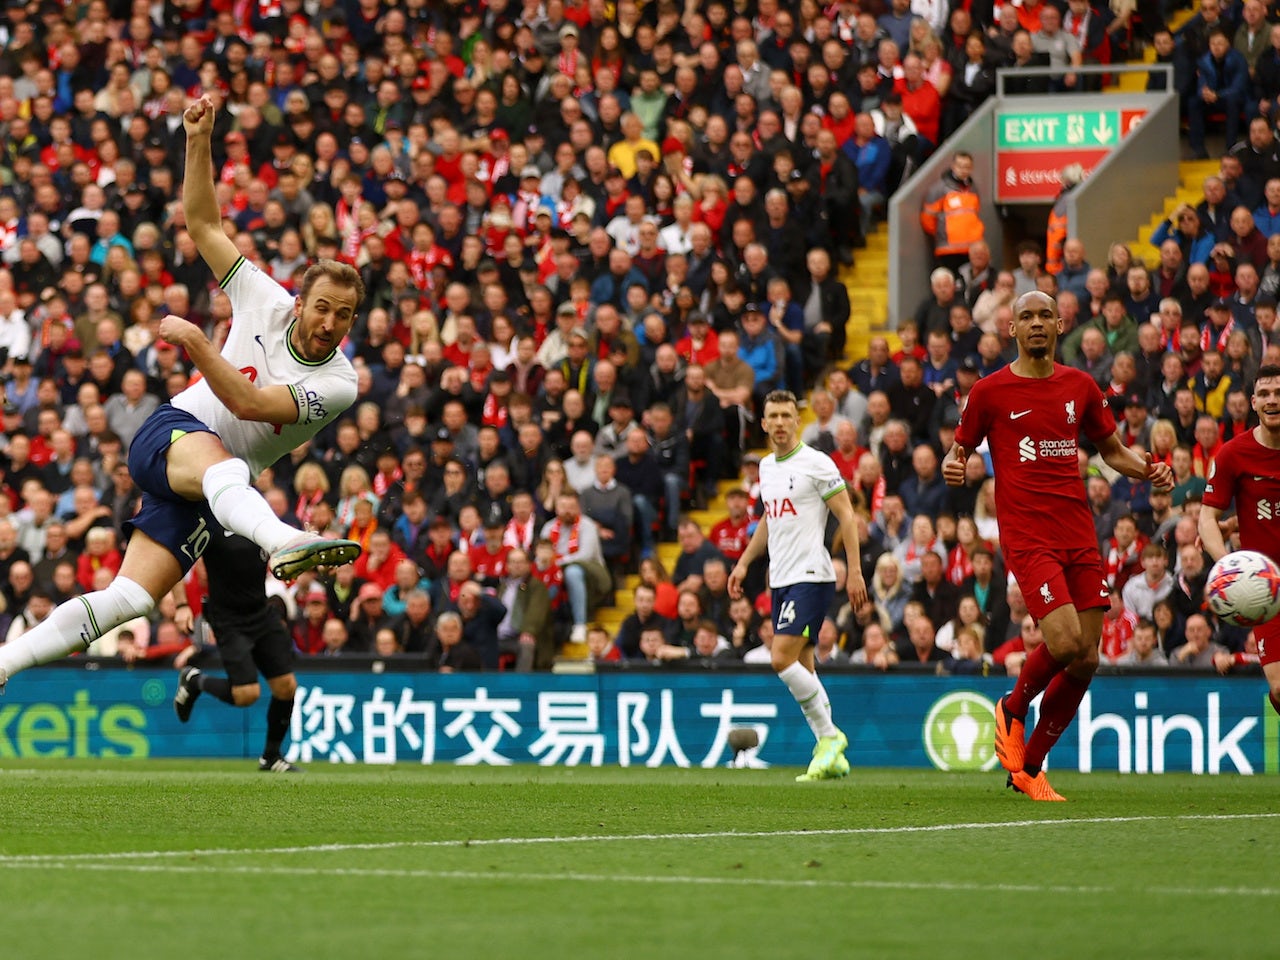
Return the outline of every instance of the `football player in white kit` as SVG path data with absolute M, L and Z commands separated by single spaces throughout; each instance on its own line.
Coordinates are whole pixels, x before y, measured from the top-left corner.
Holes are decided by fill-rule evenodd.
M 365 290 L 357 272 L 348 265 L 323 260 L 307 270 L 296 298 L 241 257 L 223 230 L 214 190 L 211 145 L 215 106 L 207 95 L 186 108 L 187 153 L 183 203 L 188 231 L 233 304 L 233 325 L 221 355 L 195 324 L 171 315 L 161 321 L 159 337 L 184 349 L 204 377 L 153 413 L 129 446 L 129 472 L 144 494 L 141 508 L 128 524 L 133 530 L 119 573 L 107 588 L 66 601 L 36 628 L 0 648 L 0 688 L 18 671 L 86 649 L 92 641 L 124 621 L 148 614 L 200 557 L 211 538 L 229 530 L 256 542 L 270 557 L 269 568 L 280 579 L 291 579 L 308 568 L 348 563 L 361 553 L 358 543 L 302 533 L 280 521 L 250 481 L 263 469 L 318 432 L 354 402 L 358 387 L 353 367 L 338 348 L 351 327 Z
M 835 595 L 835 572 L 824 541 L 828 515 L 834 512 L 839 522 L 848 562 L 847 593 L 855 610 L 868 600 L 861 569 L 856 519 L 844 479 L 829 456 L 798 441 L 799 418 L 796 397 L 788 391 L 776 390 L 765 396 L 764 425 L 773 451 L 760 464 L 760 497 L 765 511 L 747 547 L 729 577 L 729 593 L 735 598 L 742 595 L 742 584 L 750 564 L 768 548 L 774 630 L 770 664 L 801 707 L 817 741 L 809 768 L 795 779 L 805 781 L 839 778 L 848 774 L 849 764 L 843 753 L 848 740 L 832 720 L 829 698 L 815 671 L 814 649 L 819 629 Z

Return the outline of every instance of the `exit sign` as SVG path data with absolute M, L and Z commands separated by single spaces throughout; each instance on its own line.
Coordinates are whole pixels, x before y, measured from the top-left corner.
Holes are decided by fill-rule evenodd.
M 1015 109 L 998 111 L 996 122 L 996 199 L 1000 201 L 1037 203 L 1051 202 L 1060 190 L 1060 170 L 1069 164 L 1080 163 L 1087 174 L 1142 122 L 1146 109 L 1088 109 L 1069 111 Z

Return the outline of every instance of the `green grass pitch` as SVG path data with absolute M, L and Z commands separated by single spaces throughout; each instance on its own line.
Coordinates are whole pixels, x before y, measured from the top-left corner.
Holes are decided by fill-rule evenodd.
M 0 766 L 0 953 L 7 958 L 399 958 L 849 958 L 1245 958 L 1280 956 L 1280 812 L 1273 778 L 1053 774 L 1053 782 L 1072 802 L 1036 805 L 1003 789 L 1003 776 L 861 769 L 842 782 L 795 785 L 794 771 L 313 766 L 304 776 L 261 775 L 244 763 L 15 761 Z

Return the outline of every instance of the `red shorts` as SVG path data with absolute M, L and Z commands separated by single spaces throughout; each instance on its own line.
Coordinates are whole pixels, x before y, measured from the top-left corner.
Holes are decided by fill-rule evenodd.
M 1106 583 L 1100 556 L 1096 547 L 1047 551 L 1023 552 L 1005 550 L 1006 564 L 1021 588 L 1029 612 L 1038 622 L 1059 606 L 1072 602 L 1078 611 L 1109 606 L 1111 592 Z
M 1256 641 L 1261 664 L 1264 666 L 1275 663 L 1280 663 L 1280 616 L 1253 628 L 1254 637 Z

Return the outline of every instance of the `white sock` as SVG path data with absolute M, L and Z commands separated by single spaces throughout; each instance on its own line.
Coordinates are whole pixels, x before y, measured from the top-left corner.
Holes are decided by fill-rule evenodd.
M 128 578 L 117 576 L 106 589 L 71 599 L 58 606 L 46 620 L 9 643 L 0 646 L 0 667 L 9 677 L 32 666 L 47 663 L 84 650 L 105 632 L 136 617 L 148 614 L 155 606 L 154 600 L 142 586 Z
M 299 531 L 286 524 L 277 517 L 260 493 L 251 486 L 248 465 L 241 459 L 229 459 L 207 469 L 202 480 L 202 489 L 214 516 L 224 528 L 254 541 L 269 554 L 274 553 L 299 535 Z
M 797 661 L 778 673 L 779 678 L 784 682 L 799 705 L 815 737 L 834 736 L 838 731 L 832 719 L 829 698 L 816 673 L 812 673 Z

